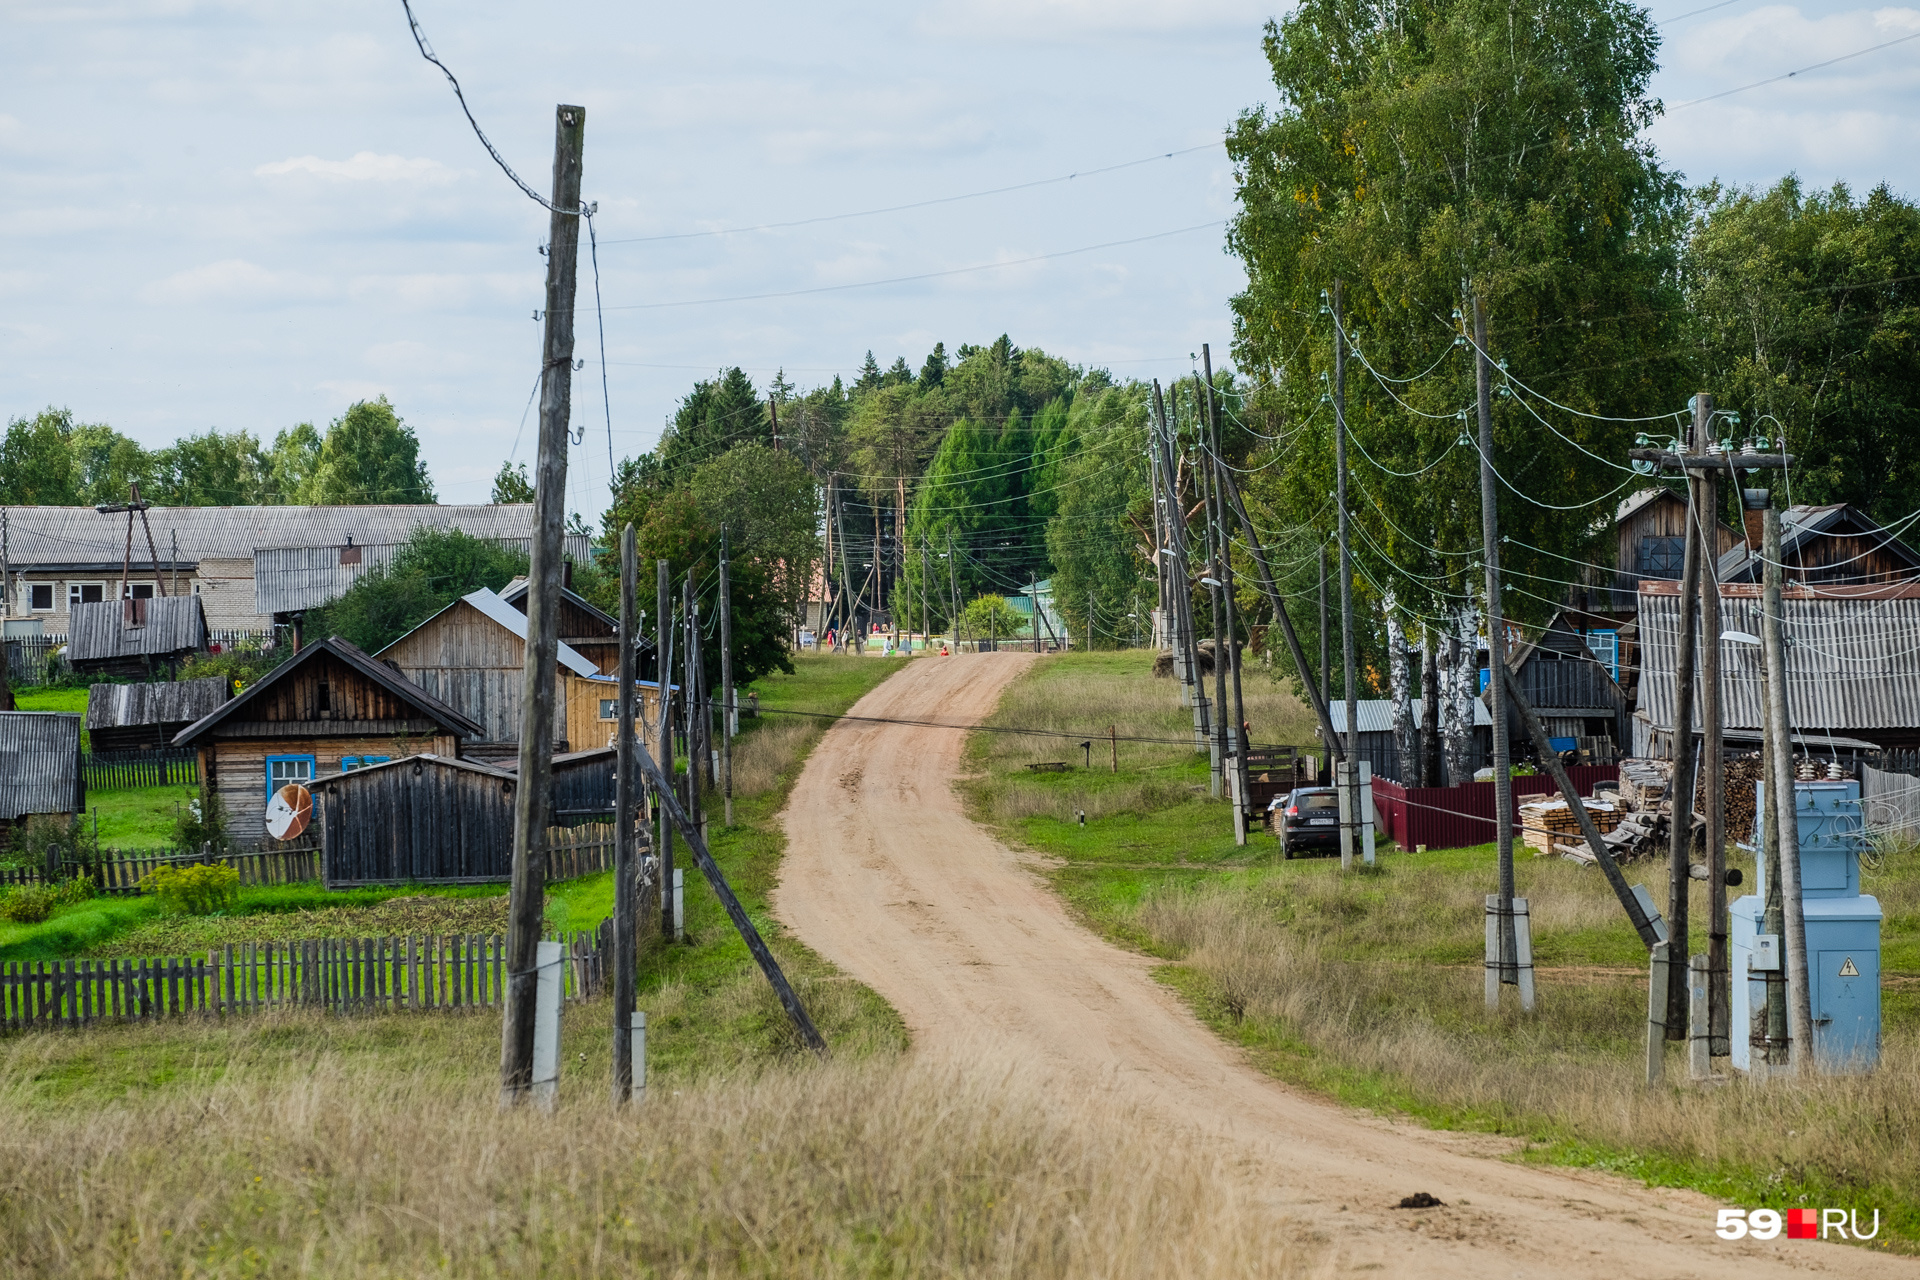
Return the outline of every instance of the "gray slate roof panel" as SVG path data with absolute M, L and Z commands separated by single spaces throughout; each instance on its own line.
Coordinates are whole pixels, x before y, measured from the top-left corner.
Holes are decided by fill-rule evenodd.
M 85 808 L 84 782 L 80 768 L 81 717 L 78 713 L 28 712 L 0 712 L 0 820 L 12 821 L 34 813 L 77 813 Z
M 226 677 L 216 676 L 184 681 L 125 684 L 94 684 L 90 689 L 85 720 L 87 730 L 194 722 L 222 706 L 232 694 Z
M 72 662 L 143 656 L 159 656 L 205 649 L 207 632 L 201 600 L 197 595 L 158 597 L 143 601 L 145 624 L 137 627 L 125 625 L 124 601 L 111 600 L 73 605 L 70 610 L 67 659 Z

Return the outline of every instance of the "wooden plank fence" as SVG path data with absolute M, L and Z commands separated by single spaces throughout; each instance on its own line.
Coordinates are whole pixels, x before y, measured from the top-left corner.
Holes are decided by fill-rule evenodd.
M 101 851 L 97 856 L 76 858 L 60 855 L 51 860 L 56 881 L 85 876 L 93 878 L 99 892 L 116 895 L 139 895 L 138 882 L 156 868 L 206 863 L 231 866 L 239 872 L 242 887 L 312 882 L 320 880 L 320 851 L 316 846 L 221 853 L 182 851 Z M 573 828 L 549 829 L 547 879 L 555 881 L 611 870 L 614 862 L 614 825 L 592 824 Z M 29 868 L 0 867 L 0 888 L 47 883 L 45 866 Z M 647 836 L 639 834 L 636 853 L 643 856 L 647 850 Z
M 302 1007 L 338 1012 L 499 1009 L 504 999 L 506 938 L 502 935 L 416 935 L 231 944 L 200 957 L 12 962 L 0 966 L 0 1031 L 83 1027 L 110 1021 L 251 1013 L 264 1009 Z M 599 929 L 564 933 L 563 996 L 570 1000 L 587 999 L 605 990 L 612 931 L 608 920 Z
M 82 754 L 82 766 L 88 790 L 109 790 L 170 785 L 198 785 L 197 753 L 190 751 L 118 751 Z

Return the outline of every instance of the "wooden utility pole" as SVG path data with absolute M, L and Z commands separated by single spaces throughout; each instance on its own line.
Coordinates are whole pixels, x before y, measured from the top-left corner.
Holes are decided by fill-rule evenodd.
M 656 739 L 663 775 L 670 781 L 673 775 L 672 666 L 673 618 L 669 574 L 669 560 L 656 560 L 656 659 L 659 693 Z M 656 785 L 655 806 L 658 811 L 657 842 L 661 894 L 662 936 L 669 939 L 676 938 L 671 898 L 674 866 L 673 829 Z
M 1787 1046 L 1784 1060 L 1790 1071 L 1811 1076 L 1816 1069 L 1807 946 L 1798 843 L 1797 792 L 1790 731 L 1789 670 L 1785 641 L 1781 522 L 1777 504 L 1770 503 L 1763 517 L 1763 639 L 1770 678 L 1767 690 L 1771 736 L 1771 776 L 1767 779 L 1769 835 L 1778 841 L 1778 867 L 1770 867 L 1765 921 L 1768 928 L 1780 927 L 1785 956 L 1784 1018 Z M 1769 1031 L 1775 1026 L 1775 984 L 1769 983 Z
M 1681 583 L 1677 604 L 1679 612 L 1673 726 L 1674 767 L 1671 786 L 1669 903 L 1670 943 L 1666 1038 L 1671 1041 L 1685 1040 L 1688 1028 L 1689 998 L 1689 930 L 1696 749 L 1694 741 L 1695 691 L 1699 639 L 1698 616 L 1703 546 L 1698 478 L 1690 470 L 1683 472 L 1687 483 L 1687 522 Z M 1694 397 L 1694 420 L 1688 436 L 1692 452 L 1703 453 L 1709 407 Z
M 1323 699 L 1331 701 L 1331 638 L 1327 588 L 1330 576 L 1326 544 L 1323 538 L 1317 550 L 1318 586 L 1319 660 L 1318 681 Z M 1303 681 L 1313 683 L 1312 676 L 1303 674 Z
M 960 654 L 960 606 L 957 587 L 957 563 L 954 553 L 954 547 L 951 526 L 947 531 L 947 538 L 950 579 L 950 596 L 952 629 L 953 635 L 952 652 L 955 657 Z
M 564 104 L 557 107 L 542 370 L 534 535 L 531 546 L 518 778 L 514 798 L 514 838 L 501 1073 L 502 1106 L 525 1101 L 532 1088 L 538 945 L 544 922 L 545 836 L 550 785 L 558 641 L 557 616 L 561 578 L 577 259 L 585 109 Z
M 1219 535 L 1221 529 L 1216 510 L 1218 479 L 1212 456 L 1213 446 L 1210 428 L 1210 405 L 1197 373 L 1194 379 L 1196 434 L 1205 465 L 1195 470 L 1196 488 L 1200 488 L 1205 512 L 1205 545 L 1207 568 L 1203 576 L 1211 581 L 1209 600 L 1213 645 L 1213 720 L 1209 737 L 1211 762 L 1210 792 L 1215 798 L 1230 792 L 1225 776 L 1227 748 L 1225 736 L 1227 709 Z
M 179 582 L 177 530 L 170 529 L 170 567 L 172 578 L 172 594 L 177 597 L 179 593 Z
M 1171 539 L 1170 579 L 1176 623 L 1176 665 L 1190 694 L 1194 713 L 1195 751 L 1208 750 L 1207 698 L 1198 680 L 1197 653 L 1191 604 L 1191 586 L 1187 575 L 1189 558 L 1185 514 L 1177 482 L 1178 471 L 1173 446 L 1173 428 L 1157 378 L 1153 385 L 1153 408 L 1162 427 L 1159 439 L 1163 473 L 1167 478 L 1168 523 Z
M 1496 479 L 1492 460 L 1494 449 L 1491 416 L 1490 364 L 1484 306 L 1477 292 L 1471 301 L 1476 357 L 1476 397 L 1481 459 L 1480 469 L 1489 662 L 1489 690 L 1498 857 L 1499 961 L 1500 983 L 1518 985 L 1520 980 L 1514 918 L 1513 811 L 1509 733 L 1506 704 L 1504 612 L 1500 571 Z
M 732 744 L 735 717 L 732 656 L 728 529 L 723 523 L 721 530 L 721 553 L 719 569 L 719 625 L 721 652 L 721 702 L 722 786 L 724 798 L 724 818 L 726 826 L 733 826 Z
M 1230 664 L 1232 699 L 1233 766 L 1242 804 L 1248 794 L 1248 749 L 1241 671 L 1241 653 L 1237 638 L 1235 590 L 1231 551 L 1231 528 L 1227 515 L 1225 496 L 1230 482 L 1221 449 L 1221 431 L 1219 423 L 1219 405 L 1214 385 L 1209 346 L 1202 343 L 1202 359 L 1206 382 L 1207 411 L 1213 439 L 1215 484 L 1214 488 L 1227 645 L 1226 661 Z
M 616 739 L 616 789 L 612 1097 L 616 1109 L 631 1100 L 634 1078 L 631 1023 L 635 1005 L 637 926 L 635 843 L 638 802 L 634 734 L 637 636 L 636 625 L 637 552 L 634 526 L 628 522 L 621 534 L 621 580 L 618 675 L 620 682 Z
M 706 826 L 701 808 L 702 777 L 707 765 L 703 743 L 697 728 L 704 714 L 701 659 L 699 652 L 699 626 L 694 571 L 689 568 L 683 588 L 683 625 L 685 630 L 683 683 L 685 692 L 683 744 L 687 753 L 686 809 L 703 833 Z
M 1336 435 L 1336 493 L 1340 570 L 1340 589 L 1346 725 L 1345 753 L 1347 802 L 1342 817 L 1341 860 L 1343 870 L 1352 869 L 1354 852 L 1363 835 L 1363 812 L 1359 788 L 1357 706 L 1357 654 L 1352 593 L 1353 567 L 1347 494 L 1347 460 L 1344 385 L 1346 343 L 1342 312 L 1343 294 L 1342 281 L 1334 280 L 1331 298 L 1335 342 L 1332 392 Z
M 1702 630 L 1702 713 L 1708 904 L 1708 1055 L 1730 1055 L 1730 990 L 1729 919 L 1726 900 L 1725 785 L 1721 675 L 1721 605 L 1717 572 L 1719 516 L 1719 474 L 1718 469 L 1703 471 L 1695 481 L 1701 499 L 1691 515 L 1701 526 L 1695 531 L 1702 542 L 1699 599 Z M 1696 396 L 1696 421 L 1702 424 L 1703 445 L 1711 442 L 1716 424 L 1712 396 L 1703 391 Z

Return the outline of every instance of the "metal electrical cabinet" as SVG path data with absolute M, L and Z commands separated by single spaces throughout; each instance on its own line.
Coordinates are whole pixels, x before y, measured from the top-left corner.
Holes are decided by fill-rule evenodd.
M 1880 906 L 1875 898 L 1860 893 L 1859 853 L 1864 841 L 1858 781 L 1817 781 L 1796 783 L 1796 811 L 1816 1057 L 1824 1071 L 1865 1071 L 1877 1065 L 1880 1043 Z M 1765 1006 L 1767 971 L 1784 965 L 1784 941 L 1764 934 L 1765 859 L 1758 858 L 1757 893 L 1737 899 L 1730 907 L 1733 953 L 1731 1062 L 1739 1069 L 1750 1068 L 1752 1014 Z M 1765 827 L 1769 815 L 1764 782 L 1757 785 L 1755 847 L 1764 850 Z

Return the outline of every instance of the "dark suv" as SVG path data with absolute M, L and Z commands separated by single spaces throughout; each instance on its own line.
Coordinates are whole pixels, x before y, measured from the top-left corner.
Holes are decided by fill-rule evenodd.
M 1283 857 L 1288 858 L 1309 852 L 1336 853 L 1339 846 L 1339 817 L 1337 792 L 1332 786 L 1296 789 L 1274 800 L 1269 807 L 1271 826 L 1280 843 Z

